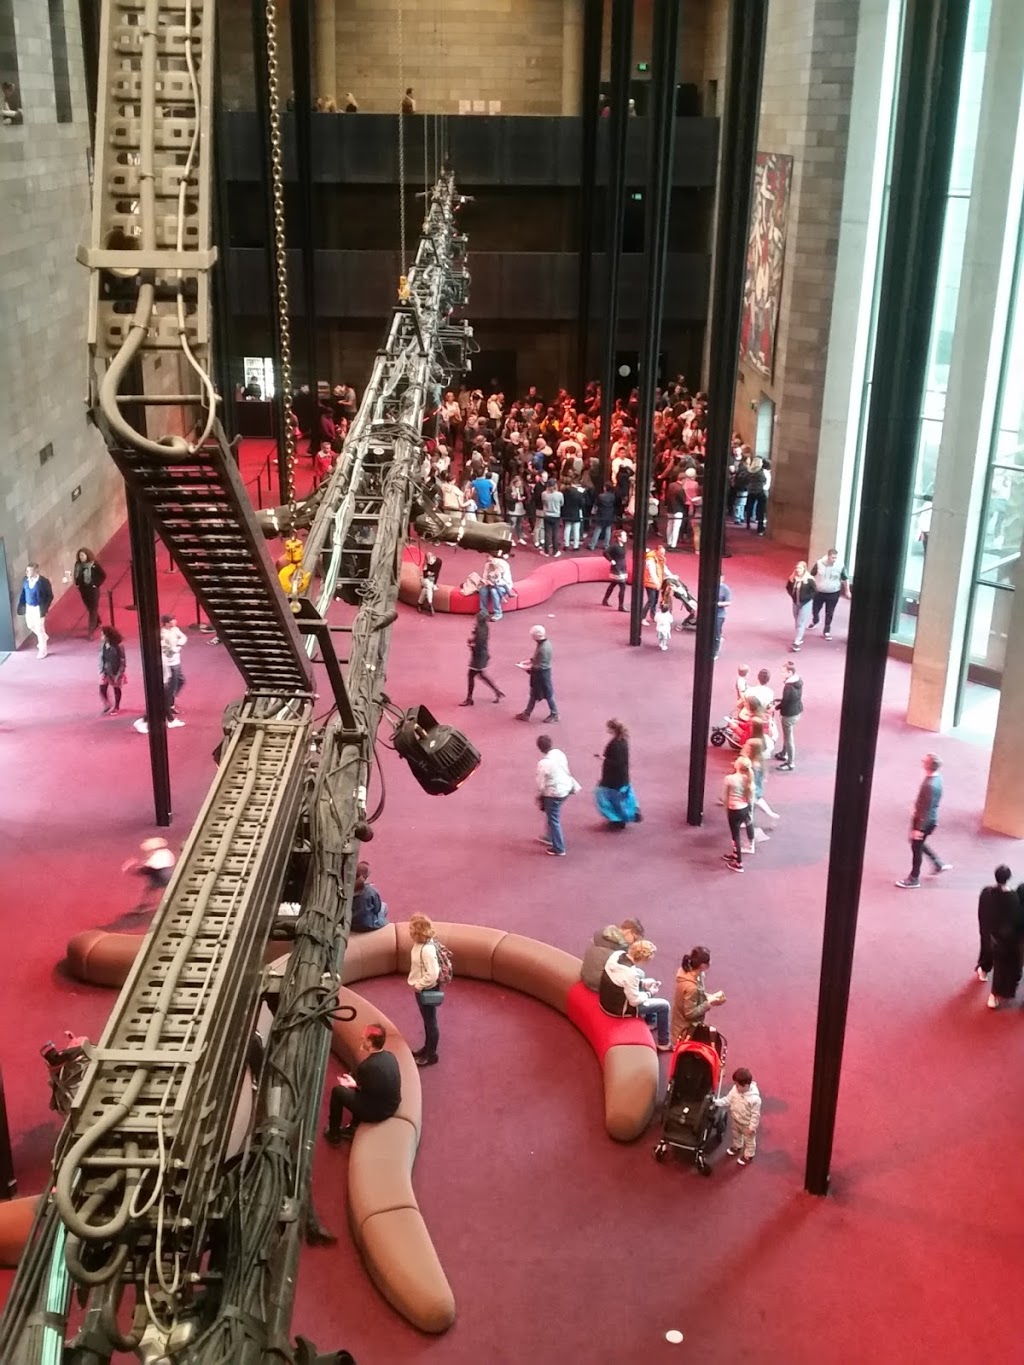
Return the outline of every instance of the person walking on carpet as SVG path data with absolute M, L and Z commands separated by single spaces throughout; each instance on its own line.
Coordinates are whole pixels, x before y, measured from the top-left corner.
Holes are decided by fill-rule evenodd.
M 925 776 L 921 783 L 912 814 L 910 837 L 912 864 L 908 877 L 897 881 L 895 885 L 903 889 L 917 889 L 920 885 L 920 874 L 923 856 L 927 856 L 931 862 L 936 875 L 952 869 L 952 865 L 943 861 L 929 846 L 927 841 L 937 826 L 939 808 L 943 793 L 943 781 L 940 771 L 942 762 L 935 754 L 927 753 L 922 760 Z
M 99 692 L 104 703 L 102 715 L 118 716 L 123 689 L 126 679 L 126 655 L 122 636 L 113 626 L 105 625 L 101 627 L 102 640 L 99 657 Z M 108 688 L 113 688 L 113 706 L 110 701 Z
M 536 777 L 538 792 L 538 803 L 545 816 L 546 824 L 546 833 L 538 838 L 545 845 L 550 856 L 564 857 L 566 851 L 561 822 L 561 808 L 566 799 L 580 790 L 580 785 L 571 774 L 566 756 L 562 750 L 555 748 L 549 736 L 543 735 L 537 738 L 537 747 L 541 755 L 537 765 Z
M 599 783 L 595 790 L 595 802 L 600 813 L 608 822 L 611 829 L 623 831 L 628 823 L 641 823 L 642 817 L 630 780 L 628 729 L 620 720 L 612 719 L 606 723 L 610 737 L 604 749 Z
M 77 551 L 73 574 L 73 580 L 87 612 L 88 620 L 87 637 L 92 640 L 99 626 L 99 611 L 100 589 L 107 575 L 88 548 L 82 547 Z
M 40 574 L 38 563 L 30 562 L 27 566 L 17 605 L 17 614 L 24 617 L 27 630 L 37 637 L 37 658 L 46 659 L 48 652 L 48 636 L 46 626 L 46 617 L 53 600 L 51 581 Z
M 499 702 L 505 695 L 485 672 L 490 659 L 489 648 L 489 619 L 486 611 L 480 610 L 473 631 L 468 639 L 470 654 L 467 683 L 467 693 L 465 699 L 458 704 L 463 707 L 474 705 L 473 691 L 478 678 L 491 689 L 495 703 Z
M 514 718 L 523 721 L 528 721 L 537 702 L 544 699 L 549 707 L 549 714 L 544 723 L 557 723 L 559 719 L 557 704 L 554 697 L 552 677 L 552 648 L 544 625 L 531 626 L 530 634 L 535 644 L 532 659 L 520 661 L 518 666 L 529 672 L 529 696 L 527 707 Z

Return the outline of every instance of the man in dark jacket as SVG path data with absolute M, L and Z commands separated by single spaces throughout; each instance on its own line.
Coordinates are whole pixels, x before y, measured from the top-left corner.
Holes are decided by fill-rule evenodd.
M 785 675 L 778 710 L 782 731 L 782 746 L 780 751 L 773 756 L 780 764 L 780 771 L 793 771 L 795 767 L 795 752 L 794 731 L 803 709 L 802 692 L 803 682 L 798 673 L 794 660 L 788 660 L 785 666 Z
M 610 580 L 602 601 L 602 605 L 609 605 L 613 593 L 618 587 L 618 611 L 626 611 L 624 600 L 627 583 L 627 536 L 625 531 L 618 531 L 611 545 L 603 552 L 609 563 Z
M 375 886 L 370 883 L 370 866 L 365 862 L 360 862 L 357 866 L 353 901 L 351 930 L 356 933 L 367 932 L 382 928 L 387 922 L 387 907 Z
M 48 643 L 48 636 L 46 628 L 46 617 L 53 600 L 52 586 L 49 580 L 40 574 L 38 564 L 31 562 L 27 566 L 17 606 L 17 615 L 24 616 L 27 629 L 37 637 L 37 657 L 43 659 L 47 657 Z
M 594 933 L 593 940 L 584 953 L 581 971 L 581 980 L 588 989 L 598 993 L 605 966 L 612 953 L 622 951 L 644 936 L 643 925 L 637 919 L 626 919 L 619 926 L 611 925 Z
M 993 968 L 993 954 L 994 940 L 1003 928 L 1008 918 L 1016 912 L 1019 904 L 1015 893 L 1007 886 L 1012 875 L 1009 866 L 1001 865 L 995 869 L 994 884 L 986 887 L 980 892 L 978 905 L 979 951 L 976 973 L 979 980 L 984 982 Z
M 922 760 L 925 776 L 920 786 L 913 811 L 910 838 L 912 857 L 912 867 L 909 877 L 895 882 L 896 886 L 905 889 L 917 889 L 920 885 L 920 873 L 923 856 L 927 856 L 932 863 L 936 874 L 949 870 L 953 867 L 939 858 L 926 842 L 937 826 L 939 807 L 943 792 L 943 782 L 940 771 L 942 762 L 936 755 L 929 753 Z
M 360 1051 L 363 1057 L 351 1075 L 342 1074 L 331 1091 L 329 1121 L 324 1137 L 333 1146 L 352 1138 L 360 1122 L 381 1122 L 395 1114 L 401 1102 L 401 1079 L 398 1061 L 393 1053 L 383 1049 L 388 1036 L 383 1025 L 371 1024 L 364 1031 Z M 345 1108 L 353 1117 L 347 1127 L 342 1124 Z
M 609 483 L 596 497 L 594 511 L 594 524 L 589 547 L 591 551 L 596 549 L 599 541 L 603 540 L 606 548 L 610 545 L 613 527 L 619 512 L 619 505 L 614 488 Z

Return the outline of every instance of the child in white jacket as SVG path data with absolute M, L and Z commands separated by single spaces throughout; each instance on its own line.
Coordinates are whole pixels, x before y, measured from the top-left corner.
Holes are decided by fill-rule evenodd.
M 754 1158 L 756 1147 L 756 1135 L 761 1115 L 761 1095 L 749 1069 L 740 1067 L 732 1074 L 733 1086 L 724 1097 L 716 1101 L 717 1105 L 728 1109 L 730 1124 L 730 1143 L 727 1154 L 737 1156 L 739 1166 L 747 1166 Z

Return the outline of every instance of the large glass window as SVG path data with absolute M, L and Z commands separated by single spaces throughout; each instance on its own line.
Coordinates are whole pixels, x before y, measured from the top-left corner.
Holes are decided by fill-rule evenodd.
M 971 0 L 967 41 L 961 78 L 957 120 L 935 302 L 915 464 L 913 501 L 906 535 L 901 589 L 897 598 L 893 628 L 894 640 L 914 644 L 924 560 L 926 553 L 936 469 L 943 428 L 953 338 L 958 306 L 984 78 L 991 0 Z

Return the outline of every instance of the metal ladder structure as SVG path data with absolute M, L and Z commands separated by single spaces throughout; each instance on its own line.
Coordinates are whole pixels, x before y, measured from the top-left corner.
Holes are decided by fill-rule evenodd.
M 158 1284 L 179 1284 L 198 1271 L 218 1210 L 209 1206 L 224 1159 L 258 1004 L 265 948 L 276 915 L 303 794 L 309 739 L 309 703 L 297 708 L 295 718 L 259 717 L 267 703 L 251 697 L 225 751 L 214 785 L 197 820 L 156 919 L 127 980 L 83 1080 L 63 1136 L 55 1197 L 69 1232 L 69 1266 L 80 1269 L 83 1244 L 88 1243 L 90 1273 L 97 1275 L 97 1262 L 122 1274 L 129 1256 L 131 1277 Z
M 472 329 L 450 315 L 466 298 L 465 239 L 455 229 L 460 197 L 446 168 L 426 203 L 421 240 L 342 456 L 318 502 L 303 554 L 314 588 L 298 602 L 286 598 L 219 424 L 210 381 L 209 276 L 217 257 L 209 237 L 211 81 L 215 0 L 103 0 L 92 235 L 78 257 L 91 270 L 88 342 L 98 372 L 92 411 L 114 459 L 236 664 L 247 688 L 213 784 L 80 1086 L 56 1151 L 54 1188 L 43 1200 L 0 1325 L 2 1365 L 31 1365 L 57 1358 L 98 1361 L 127 1350 L 146 1360 L 239 1362 L 277 1358 L 287 1333 L 315 1125 L 360 841 L 370 837 L 366 801 L 401 563 L 425 420 L 453 373 L 464 368 Z M 198 377 L 200 392 L 155 397 L 198 414 L 196 438 L 173 435 L 154 440 L 141 428 L 146 394 L 130 393 L 141 361 L 170 352 Z M 286 879 L 304 857 L 310 868 L 288 971 L 275 994 L 262 966 Z M 255 1018 L 269 991 L 278 1004 L 251 1116 L 240 1112 Z M 358 605 L 344 679 L 329 644 L 328 609 L 337 594 Z M 315 731 L 312 659 L 319 645 L 334 686 L 339 715 Z M 246 1127 L 244 1160 L 235 1162 L 232 1129 Z M 254 1328 L 267 1319 L 266 1350 Z
M 281 588 L 251 504 L 232 457 L 216 424 L 210 439 L 198 450 L 155 452 L 115 446 L 110 450 L 130 490 L 143 501 L 161 538 L 239 670 L 248 688 L 285 697 L 310 692 L 311 670 L 290 606 Z

